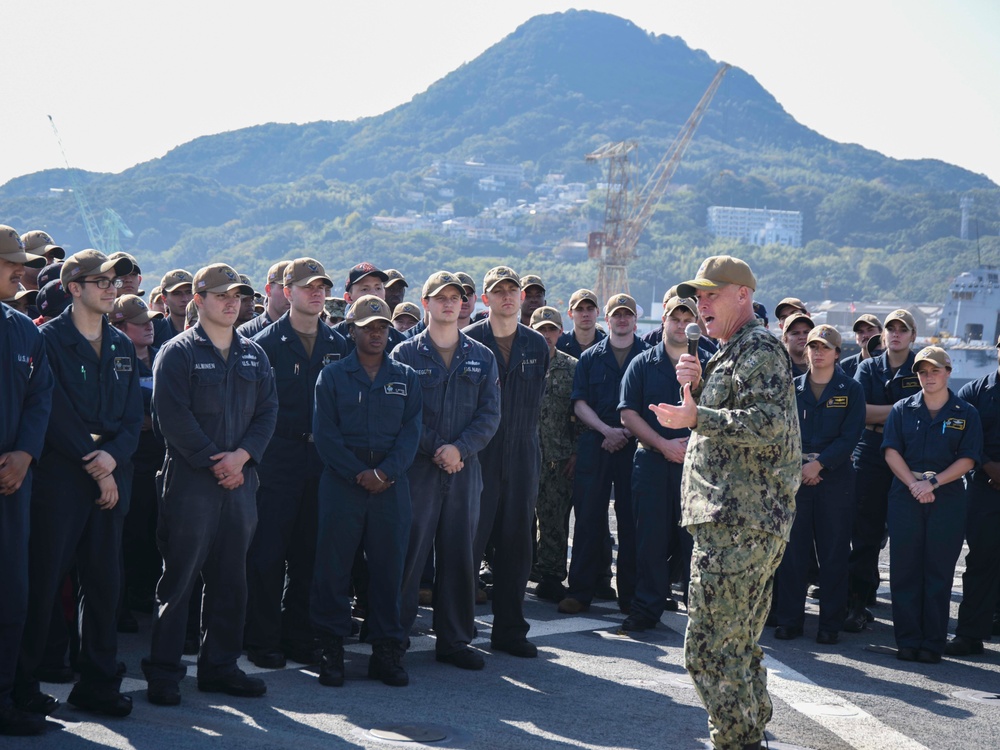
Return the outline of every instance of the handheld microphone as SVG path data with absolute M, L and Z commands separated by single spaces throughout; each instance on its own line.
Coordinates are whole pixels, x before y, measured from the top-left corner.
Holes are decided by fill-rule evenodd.
M 692 322 L 686 326 L 685 333 L 687 340 L 687 353 L 693 356 L 697 356 L 698 345 L 701 335 L 701 329 L 697 323 Z

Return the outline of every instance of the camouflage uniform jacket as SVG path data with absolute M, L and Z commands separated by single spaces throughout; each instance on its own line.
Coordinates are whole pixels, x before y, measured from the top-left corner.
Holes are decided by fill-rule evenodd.
M 571 397 L 574 375 L 578 361 L 576 358 L 557 350 L 555 355 L 550 361 L 546 376 L 546 388 L 541 407 L 539 421 L 539 430 L 542 458 L 544 463 L 567 460 L 576 450 L 576 442 L 579 431 L 573 412 Z
M 781 342 L 773 336 L 755 319 L 742 326 L 708 362 L 697 397 L 697 422 L 688 445 L 682 474 L 682 526 L 712 523 L 756 529 L 788 539 L 795 512 L 795 495 L 801 480 L 801 442 L 790 359 Z

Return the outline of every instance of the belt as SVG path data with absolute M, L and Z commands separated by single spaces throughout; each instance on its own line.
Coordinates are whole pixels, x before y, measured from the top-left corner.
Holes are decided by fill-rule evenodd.
M 378 451 L 360 448 L 351 448 L 350 450 L 361 460 L 367 464 L 371 468 L 375 468 L 380 465 L 388 454 L 384 451 Z
M 280 437 L 287 439 L 312 443 L 314 440 L 312 433 L 304 433 L 296 431 L 276 428 L 274 434 Z
M 95 445 L 100 445 L 105 439 L 103 435 L 99 434 L 91 434 L 90 436 L 93 441 Z
M 802 462 L 807 463 L 816 460 L 818 457 L 819 453 L 812 452 L 814 453 L 802 453 Z
M 658 452 L 654 447 L 647 444 L 641 441 L 637 441 L 638 447 L 643 449 L 647 451 Z
M 874 425 L 866 425 L 866 429 L 867 429 L 876 433 L 884 433 L 884 425 L 880 424 Z

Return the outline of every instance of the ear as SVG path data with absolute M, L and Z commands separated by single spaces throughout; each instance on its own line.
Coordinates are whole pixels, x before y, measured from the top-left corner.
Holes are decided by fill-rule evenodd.
M 428 310 L 429 304 L 429 300 L 426 298 L 422 298 L 421 301 L 422 306 L 425 311 Z
M 285 299 L 290 301 L 291 297 L 291 287 L 282 287 L 282 289 L 283 295 Z
M 488 300 L 488 296 L 485 292 L 481 295 L 481 299 L 484 305 L 488 306 L 489 304 Z

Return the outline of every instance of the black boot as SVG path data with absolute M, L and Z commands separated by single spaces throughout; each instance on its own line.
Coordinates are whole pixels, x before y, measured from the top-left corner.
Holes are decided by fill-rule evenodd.
M 384 640 L 373 644 L 373 648 L 368 667 L 368 678 L 381 680 L 384 684 L 392 686 L 407 686 L 409 681 L 407 674 L 401 663 L 403 652 L 401 644 L 394 640 Z
M 343 685 L 345 680 L 344 653 L 342 637 L 333 636 L 324 638 L 322 642 L 322 657 L 320 663 L 319 681 L 321 685 L 338 687 Z
M 865 598 L 859 597 L 854 597 L 850 600 L 848 613 L 843 626 L 844 631 L 852 633 L 859 633 L 865 630 L 867 623 L 871 621 L 869 618 L 870 613 L 866 609 L 864 605 Z

